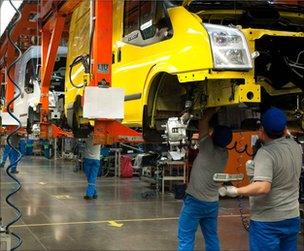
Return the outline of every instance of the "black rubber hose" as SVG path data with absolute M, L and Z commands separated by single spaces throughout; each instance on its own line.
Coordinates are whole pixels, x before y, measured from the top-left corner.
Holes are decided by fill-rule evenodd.
M 13 7 L 17 14 L 17 18 L 13 22 L 8 28 L 8 39 L 10 43 L 18 53 L 17 58 L 8 66 L 7 70 L 7 74 L 8 78 L 13 84 L 16 92 L 13 99 L 8 102 L 7 106 L 7 110 L 10 115 L 18 124 L 17 128 L 7 136 L 7 143 L 10 147 L 12 149 L 18 153 L 18 157 L 14 163 L 10 163 L 6 170 L 7 175 L 16 182 L 17 186 L 11 193 L 7 195 L 6 199 L 6 203 L 12 208 L 16 211 L 16 217 L 12 221 L 7 224 L 5 228 L 7 234 L 10 234 L 15 237 L 17 242 L 16 246 L 11 248 L 11 250 L 15 250 L 22 245 L 22 241 L 21 237 L 14 233 L 10 231 L 10 227 L 14 224 L 20 219 L 22 215 L 20 210 L 9 200 L 15 194 L 21 189 L 21 184 L 18 179 L 11 174 L 10 171 L 11 167 L 19 163 L 23 155 L 11 144 L 11 137 L 16 134 L 21 127 L 21 123 L 19 119 L 13 114 L 11 107 L 15 100 L 17 100 L 21 95 L 21 90 L 14 80 L 12 75 L 12 70 L 16 63 L 20 60 L 22 53 L 19 47 L 15 45 L 12 39 L 12 33 L 16 24 L 20 21 L 21 17 L 21 13 L 14 5 L 11 0 L 9 0 L 10 5 Z
M 78 89 L 80 89 L 84 87 L 85 85 L 85 83 L 81 85 L 75 85 L 72 79 L 72 70 L 74 66 L 81 63 L 83 64 L 85 73 L 89 73 L 90 71 L 90 67 L 86 61 L 89 56 L 87 55 L 80 55 L 75 58 L 71 64 L 69 70 L 69 79 L 72 86 Z

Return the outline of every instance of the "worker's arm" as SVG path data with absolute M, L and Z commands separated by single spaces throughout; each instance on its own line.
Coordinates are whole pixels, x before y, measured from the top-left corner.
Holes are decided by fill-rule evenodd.
M 215 108 L 210 108 L 206 110 L 205 110 L 202 116 L 202 118 L 199 122 L 199 138 L 201 139 L 207 135 L 209 134 L 209 122 L 212 117 L 217 111 L 219 109 Z
M 270 192 L 271 188 L 271 183 L 267 181 L 256 181 L 246 186 L 238 188 L 236 188 L 236 191 L 237 195 L 249 196 L 253 196 L 264 195 Z
M 254 171 L 253 182 L 245 187 L 237 188 L 237 194 L 240 195 L 253 196 L 267 194 L 271 189 L 271 185 L 273 177 L 273 172 L 274 162 L 270 154 L 265 150 L 261 148 L 257 153 L 254 159 Z
M 270 192 L 271 188 L 271 185 L 273 177 L 273 169 L 274 163 L 272 158 L 266 150 L 260 149 L 254 159 L 255 164 L 254 167 L 254 173 L 253 182 L 248 185 L 243 187 L 237 188 L 233 186 L 229 186 L 222 188 L 219 192 L 222 196 L 226 195 L 231 197 L 235 197 L 239 195 L 249 196 L 253 196 L 264 195 Z

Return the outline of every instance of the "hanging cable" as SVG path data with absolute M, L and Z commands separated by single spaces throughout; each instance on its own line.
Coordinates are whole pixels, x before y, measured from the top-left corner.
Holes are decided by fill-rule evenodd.
M 241 220 L 243 226 L 246 231 L 249 231 L 249 226 L 250 222 L 248 218 L 245 215 L 243 203 L 243 196 L 238 196 L 237 199 L 239 209 Z M 237 151 L 240 154 L 237 159 L 238 164 L 237 167 L 237 173 L 241 173 L 241 171 L 240 169 L 242 165 L 243 153 L 245 153 L 247 148 L 247 143 L 244 147 L 245 150 L 240 152 Z M 245 138 L 242 132 L 240 132 L 240 140 L 239 142 L 241 146 Z M 237 186 L 238 188 L 240 184 L 240 180 L 237 184 Z M 236 150 L 236 148 L 234 149 Z
M 83 88 L 86 84 L 86 83 L 79 85 L 75 85 L 72 79 L 72 73 L 73 67 L 81 63 L 82 64 L 84 68 L 84 72 L 86 73 L 90 73 L 90 56 L 88 55 L 79 55 L 81 56 L 77 56 L 73 61 L 70 66 L 69 73 L 69 79 L 72 86 L 78 89 Z
M 238 149 L 237 144 L 238 146 L 238 142 L 236 141 L 235 141 L 232 147 L 228 148 L 230 147 L 226 147 L 227 150 L 234 150 L 238 153 L 240 154 L 245 153 L 249 156 L 252 157 L 253 155 L 248 152 L 248 146 L 246 143 L 242 149 Z
M 10 163 L 8 167 L 6 168 L 6 172 L 9 177 L 16 182 L 17 186 L 11 193 L 7 195 L 6 200 L 5 198 L 7 204 L 16 211 L 16 217 L 10 222 L 5 226 L 6 233 L 11 235 L 15 237 L 17 242 L 15 246 L 10 250 L 15 250 L 22 245 L 22 241 L 21 237 L 14 233 L 10 231 L 10 227 L 14 224 L 20 219 L 22 215 L 20 210 L 10 200 L 12 196 L 18 192 L 21 188 L 21 184 L 18 179 L 11 174 L 10 170 L 13 166 L 18 164 L 22 158 L 22 154 L 12 145 L 11 140 L 12 136 L 17 134 L 18 131 L 21 127 L 21 123 L 19 119 L 13 114 L 11 107 L 15 100 L 17 100 L 21 95 L 21 90 L 14 80 L 12 75 L 12 71 L 16 63 L 20 60 L 22 52 L 18 46 L 13 42 L 12 37 L 12 33 L 14 28 L 21 18 L 21 13 L 14 5 L 11 0 L 9 0 L 10 5 L 13 7 L 16 12 L 16 18 L 13 22 L 8 28 L 8 38 L 9 42 L 14 48 L 18 53 L 17 58 L 8 66 L 7 70 L 7 74 L 8 78 L 13 84 L 16 92 L 12 100 L 9 101 L 7 105 L 7 110 L 11 117 L 16 121 L 17 121 L 18 125 L 15 130 L 8 135 L 7 139 L 7 143 L 12 150 L 18 152 L 18 157 L 14 163 Z

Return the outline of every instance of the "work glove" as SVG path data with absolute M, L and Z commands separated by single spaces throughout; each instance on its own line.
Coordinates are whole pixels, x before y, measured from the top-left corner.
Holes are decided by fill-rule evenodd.
M 253 160 L 248 160 L 246 163 L 246 168 L 247 176 L 251 178 L 254 176 L 254 172 L 255 164 Z
M 236 197 L 238 195 L 237 192 L 237 188 L 233 186 L 224 186 L 220 188 L 219 189 L 219 195 L 223 197 L 225 196 L 232 197 Z

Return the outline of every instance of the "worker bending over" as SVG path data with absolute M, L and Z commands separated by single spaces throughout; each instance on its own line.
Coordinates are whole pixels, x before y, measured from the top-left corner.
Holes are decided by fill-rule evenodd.
M 233 186 L 222 188 L 221 194 L 233 197 L 240 195 L 250 196 L 251 217 L 249 234 L 250 246 L 251 251 L 273 250 L 290 251 L 297 250 L 297 236 L 300 229 L 299 208 L 299 181 L 302 164 L 302 151 L 301 146 L 294 141 L 295 140 L 287 136 L 287 120 L 285 114 L 280 110 L 276 108 L 271 108 L 263 114 L 261 119 L 262 129 L 260 137 L 264 144 L 258 151 L 253 161 L 252 169 L 248 169 L 247 173 L 252 177 L 252 183 L 247 186 L 237 188 Z
M 97 199 L 96 182 L 96 181 L 100 166 L 100 150 L 101 146 L 99 145 L 93 145 L 93 136 L 91 133 L 87 139 L 85 139 L 84 160 L 83 166 L 85 174 L 87 178 L 88 184 L 86 192 L 84 199 L 90 200 L 91 199 Z
M 213 181 L 213 175 L 216 173 L 222 173 L 226 165 L 228 158 L 228 153 L 225 147 L 232 141 L 232 131 L 227 127 L 218 125 L 213 128 L 213 132 L 209 136 L 209 121 L 216 111 L 213 109 L 209 109 L 204 114 L 202 119 L 199 123 L 200 141 L 199 152 L 193 164 L 190 179 L 184 200 L 183 206 L 180 214 L 178 232 L 178 250 L 185 250 L 189 251 L 194 249 L 195 239 L 195 234 L 199 225 L 199 223 L 205 240 L 205 247 L 207 251 L 216 251 L 220 250 L 219 239 L 218 240 L 217 229 L 218 203 L 219 198 L 218 193 L 219 185 Z

